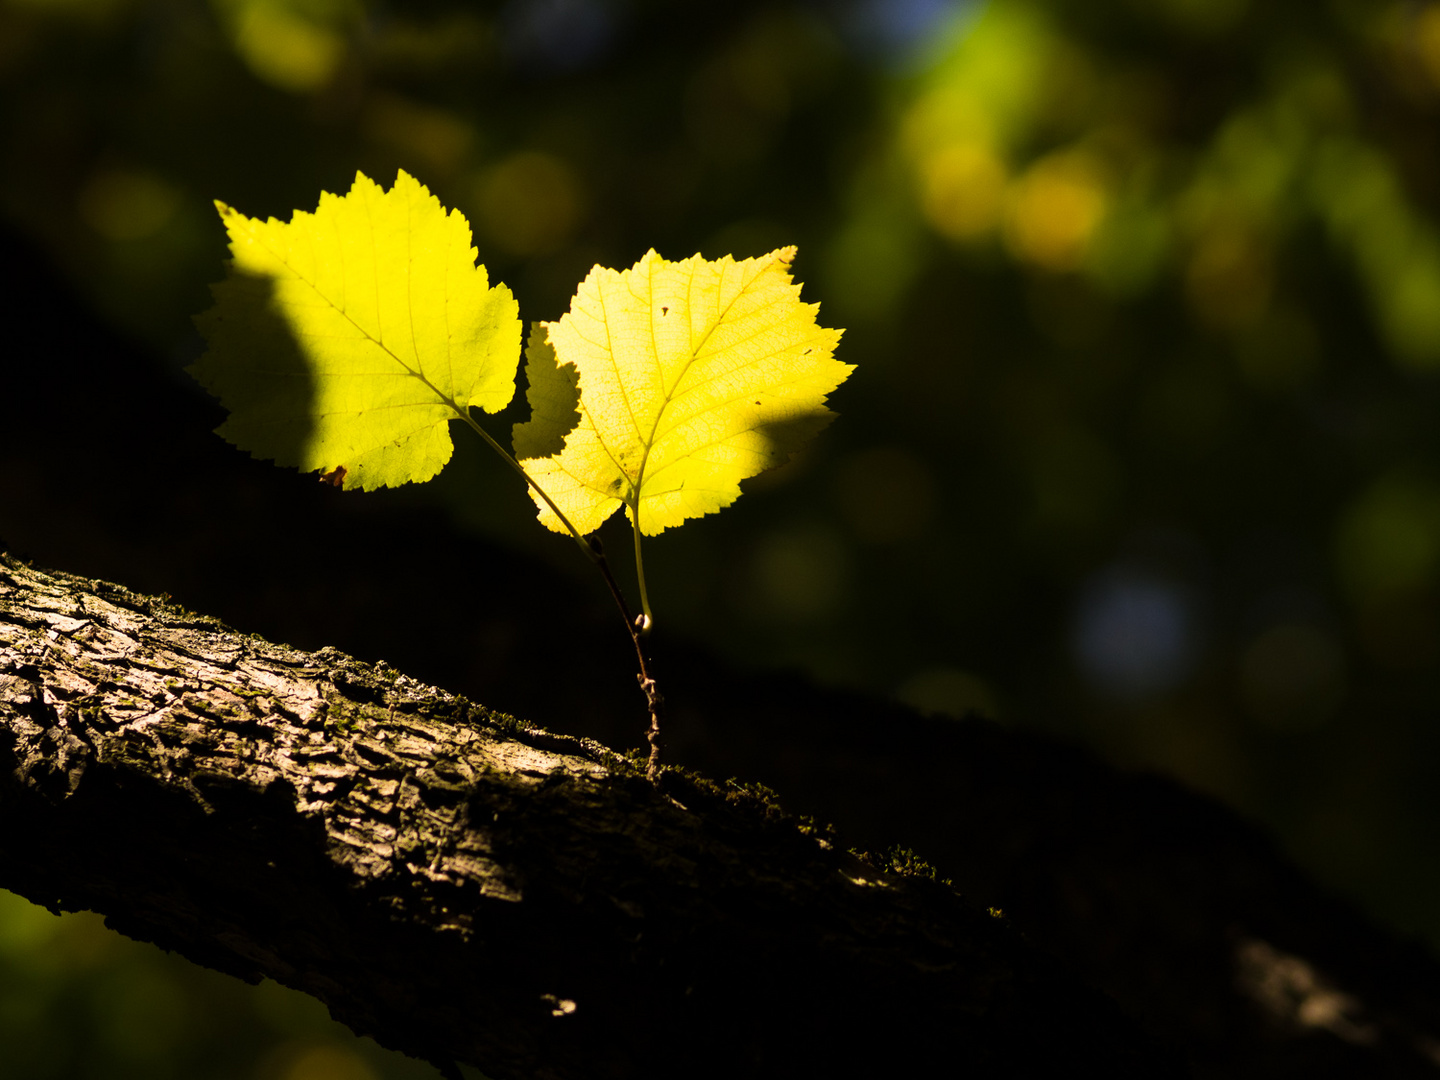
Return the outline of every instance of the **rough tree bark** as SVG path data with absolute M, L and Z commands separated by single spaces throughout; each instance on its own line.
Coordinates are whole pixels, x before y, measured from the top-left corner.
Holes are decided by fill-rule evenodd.
M 1031 1076 L 1091 1067 L 1111 1076 L 1178 1076 L 1176 1067 L 1107 1000 L 1029 947 L 1006 923 L 928 877 L 850 854 L 825 829 L 783 813 L 766 794 L 670 771 L 657 788 L 639 765 L 592 742 L 547 734 L 396 673 L 328 650 L 306 655 L 116 586 L 36 570 L 0 555 L 0 885 L 55 909 L 97 909 L 114 928 L 253 982 L 264 975 L 313 994 L 355 1031 L 451 1070 L 468 1062 L 496 1077 L 852 1075 L 933 1065 L 967 1076 Z

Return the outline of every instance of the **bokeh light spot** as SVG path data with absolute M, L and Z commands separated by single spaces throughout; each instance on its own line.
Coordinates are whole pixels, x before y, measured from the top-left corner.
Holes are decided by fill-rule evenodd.
M 579 179 L 569 165 L 554 155 L 526 150 L 516 154 L 480 174 L 475 185 L 477 208 L 476 223 L 487 239 L 508 253 L 523 256 L 545 254 L 557 249 L 568 239 L 581 220 L 584 207 L 584 193 Z
M 311 17 L 312 13 L 284 0 L 240 0 L 230 4 L 233 41 L 236 52 L 257 78 L 280 89 L 295 93 L 313 92 L 329 84 L 345 57 L 346 44 L 338 30 Z
M 521 62 L 542 69 L 569 71 L 589 66 L 603 57 L 615 36 L 615 13 L 605 0 L 512 0 L 501 15 L 501 32 L 506 51 Z
M 1187 297 L 1202 323 L 1219 329 L 1236 330 L 1253 326 L 1267 310 L 1272 286 L 1269 250 L 1254 232 L 1241 226 L 1220 225 L 1206 231 L 1198 240 L 1186 270 Z
M 1006 235 L 1010 249 L 1018 258 L 1053 272 L 1078 269 L 1084 260 L 1087 247 L 1106 210 L 1107 196 L 1099 165 L 1090 154 L 1078 150 L 1054 154 L 1035 162 L 1011 189 Z
M 1336 556 L 1341 579 L 1354 599 L 1367 603 L 1384 602 L 1399 594 L 1414 592 L 1434 583 L 1440 563 L 1440 494 L 1431 485 L 1394 473 L 1378 480 L 1355 500 L 1339 521 L 1336 539 Z
M 380 93 L 370 98 L 364 109 L 361 122 L 365 135 L 374 142 L 397 149 L 407 157 L 422 161 L 441 173 L 449 174 L 459 167 L 476 142 L 475 128 L 451 111 L 426 106 L 396 95 Z
M 1266 726 L 1281 730 L 1299 731 L 1318 727 L 1331 717 L 1339 706 L 1345 683 L 1343 650 L 1331 634 L 1308 622 L 1282 622 L 1263 631 L 1245 649 L 1239 665 L 1240 695 L 1250 714 Z
M 1395 358 L 1410 367 L 1431 368 L 1440 363 L 1440 240 L 1433 225 L 1409 206 L 1391 162 L 1380 152 L 1355 140 L 1331 138 L 1319 150 L 1311 186 L 1312 198 L 1336 240 L 1352 252 L 1378 318 L 1379 326 Z
M 79 194 L 78 207 L 81 217 L 99 234 L 112 241 L 137 240 L 153 235 L 171 221 L 180 205 L 180 191 L 150 171 L 112 168 L 102 170 L 93 175 Z
M 948 145 L 930 154 L 921 162 L 920 171 L 922 212 L 936 231 L 953 240 L 970 241 L 989 233 L 999 222 L 1006 182 L 1006 168 L 990 148 L 976 143 Z
M 901 136 L 912 151 L 976 135 L 973 126 L 977 121 L 986 126 L 982 135 L 1007 148 L 1024 137 L 1043 99 L 1045 76 L 1057 40 L 1043 11 L 1030 4 L 990 3 L 975 7 L 974 22 L 959 22 L 960 31 L 944 39 L 954 43 L 950 53 L 932 71 L 928 86 L 905 121 Z M 928 132 L 931 138 L 918 145 L 914 136 Z
M 1189 676 L 1198 659 L 1200 643 L 1196 617 L 1189 596 L 1176 584 L 1140 570 L 1116 566 L 1094 576 L 1083 586 L 1077 607 L 1071 645 L 1080 670 L 1093 687 L 1108 696 L 1128 700 L 1151 698 L 1175 688 Z
M 824 261 L 829 273 L 824 287 L 831 298 L 829 310 L 839 312 L 845 322 L 882 319 L 893 312 L 917 273 L 913 232 L 902 222 L 877 212 L 873 217 L 859 217 L 844 228 L 832 242 Z
M 919 159 L 953 145 L 992 145 L 995 133 L 992 112 L 977 94 L 962 85 L 942 82 L 918 98 L 911 106 L 901 121 L 898 134 L 901 147 L 913 157 Z
M 1400 264 L 1381 297 L 1382 314 L 1390 342 L 1400 360 L 1414 367 L 1429 368 L 1440 366 L 1440 251 L 1434 241 L 1414 243 L 1410 256 Z
M 1428 76 L 1435 87 L 1440 90 L 1440 4 L 1428 3 L 1415 14 L 1412 31 L 1414 44 Z

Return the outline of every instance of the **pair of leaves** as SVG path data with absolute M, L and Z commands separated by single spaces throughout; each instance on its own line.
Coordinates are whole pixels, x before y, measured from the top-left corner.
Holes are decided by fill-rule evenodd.
M 197 320 L 210 350 L 190 369 L 231 413 L 219 433 L 251 454 L 331 476 L 348 488 L 368 489 L 430 479 L 453 452 L 447 422 L 468 417 L 471 406 L 498 412 L 513 398 L 521 329 L 516 303 L 503 283 L 490 287 L 464 219 L 402 171 L 389 193 L 360 174 L 346 197 L 324 194 L 315 213 L 296 212 L 291 222 L 257 221 L 217 202 L 231 239 L 232 271 L 214 290 L 216 306 Z M 580 534 L 592 532 L 622 504 L 647 535 L 726 506 L 739 495 L 739 482 L 787 459 L 832 417 L 823 400 L 853 369 L 832 358 L 841 332 L 820 327 L 788 275 L 793 247 L 757 259 L 667 262 L 651 251 L 629 270 L 592 269 L 560 321 L 535 325 L 526 348 L 531 420 L 514 427 L 514 449 L 522 468 Z M 567 526 L 538 494 L 542 522 L 562 533 Z

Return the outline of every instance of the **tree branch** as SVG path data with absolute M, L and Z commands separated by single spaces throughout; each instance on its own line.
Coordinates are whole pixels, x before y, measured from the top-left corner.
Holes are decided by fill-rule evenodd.
M 1092 1067 L 1116 1077 L 1178 1075 L 1111 1003 L 1029 948 L 1002 920 L 968 904 L 947 886 L 846 853 L 825 830 L 785 814 L 764 794 L 667 770 L 656 788 L 639 765 L 592 742 L 547 734 L 396 673 L 334 652 L 300 653 L 113 585 L 37 571 L 0 555 L 0 815 L 0 884 L 55 909 L 95 908 L 117 929 L 251 981 L 267 976 L 315 995 L 356 1032 L 447 1068 L 469 1062 L 496 1077 L 664 1077 L 893 1074 L 945 1062 L 949 1071 L 972 1076 L 1051 1075 Z

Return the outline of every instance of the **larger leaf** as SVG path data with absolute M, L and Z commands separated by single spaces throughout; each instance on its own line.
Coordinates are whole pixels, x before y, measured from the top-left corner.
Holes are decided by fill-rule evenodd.
M 707 261 L 698 256 L 672 264 L 651 251 L 624 273 L 596 266 L 581 285 L 567 314 L 532 336 L 526 352 L 533 420 L 515 428 L 515 450 L 523 466 L 581 534 L 592 532 L 621 505 L 647 536 L 727 506 L 740 495 L 740 481 L 788 460 L 805 441 L 833 418 L 824 400 L 854 369 L 832 357 L 842 331 L 817 326 L 817 305 L 803 304 L 788 271 L 796 249 L 787 247 L 757 259 Z M 565 531 L 555 514 L 537 498 L 541 520 L 553 530 Z
M 216 202 L 230 236 L 233 261 L 228 279 L 213 287 L 216 306 L 197 319 L 210 349 L 190 370 L 231 413 L 218 432 L 252 455 L 342 478 L 344 487 L 369 489 L 427 480 L 442 469 L 453 451 L 447 421 L 468 416 L 471 405 L 497 412 L 513 398 L 521 330 L 516 303 L 505 285 L 489 287 L 486 269 L 477 265 L 469 225 L 458 211 L 448 214 L 424 186 L 402 171 L 389 193 L 360 173 L 345 197 L 323 193 L 316 213 L 296 212 L 290 222 L 255 220 Z

